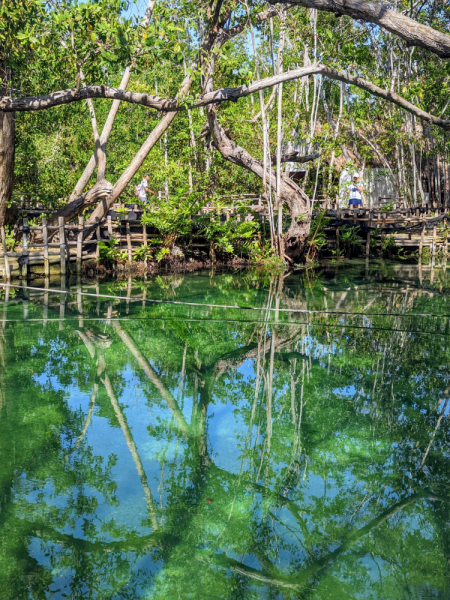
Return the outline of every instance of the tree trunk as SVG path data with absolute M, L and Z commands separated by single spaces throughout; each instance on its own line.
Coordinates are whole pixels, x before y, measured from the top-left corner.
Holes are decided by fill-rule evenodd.
M 266 112 L 270 104 L 270 99 L 266 108 L 265 104 L 264 91 L 259 89 L 260 113 L 251 120 L 256 121 L 261 116 L 263 135 L 263 195 L 266 195 L 267 189 L 266 174 L 267 176 L 267 163 L 269 154 L 268 133 L 268 129 L 267 125 Z M 258 56 L 253 24 L 251 24 L 250 13 L 247 0 L 245 2 L 248 20 L 251 35 L 253 50 L 255 69 L 258 79 L 260 79 L 260 60 Z M 269 221 L 271 241 L 271 246 L 273 249 L 275 231 L 274 230 L 273 208 L 271 200 L 271 194 L 268 195 L 269 213 Z M 276 92 L 276 85 L 274 88 L 271 97 Z M 263 45 L 263 38 L 261 41 L 261 45 Z M 263 54 L 262 48 L 261 53 Z
M 283 82 L 278 87 L 277 127 L 277 139 L 276 166 L 277 170 L 276 177 L 276 196 L 278 212 L 278 221 L 277 225 L 278 243 L 280 258 L 284 255 L 283 233 L 282 229 L 283 223 L 283 203 L 281 197 L 281 160 L 283 133 L 282 130 L 282 111 L 283 89 Z M 283 10 L 281 20 L 277 67 L 277 74 L 280 75 L 283 70 L 283 54 L 285 39 L 285 25 L 284 12 Z
M 8 207 L 12 196 L 14 173 L 15 147 L 15 112 L 7 113 L 0 111 L 0 227 L 5 224 Z M 11 80 L 11 70 L 5 66 L 0 61 L 0 66 L 2 81 L 1 87 L 2 95 L 6 95 L 9 90 L 9 84 Z
M 0 112 L 0 226 L 4 226 L 6 219 L 7 209 L 12 196 L 14 172 L 15 146 L 15 113 L 6 113 Z
M 95 154 L 93 154 L 85 168 L 83 173 L 77 183 L 67 203 L 77 202 L 93 174 L 95 170 L 96 164 Z M 106 154 L 106 144 L 108 140 L 118 111 L 121 103 L 121 100 L 114 100 L 111 107 L 100 138 L 100 144 L 102 149 Z M 125 70 L 119 87 L 120 91 L 126 89 L 130 79 L 131 73 L 131 68 L 128 66 Z
M 280 196 L 283 203 L 287 205 L 291 218 L 291 225 L 284 237 L 286 252 L 292 257 L 298 256 L 304 248 L 309 233 L 310 225 L 309 199 L 299 186 L 282 172 L 280 184 Z M 217 120 L 216 107 L 211 105 L 208 109 L 208 122 L 214 145 L 223 157 L 227 160 L 250 171 L 263 180 L 264 176 L 264 167 L 262 162 L 254 158 L 243 148 L 234 143 Z M 276 190 L 276 177 L 270 166 L 266 178 L 274 192 Z

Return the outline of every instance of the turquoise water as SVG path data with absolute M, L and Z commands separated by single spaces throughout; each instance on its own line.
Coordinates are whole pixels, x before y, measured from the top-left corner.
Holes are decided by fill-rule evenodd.
M 280 277 L 253 272 L 203 273 L 66 286 L 67 293 L 12 288 L 0 290 L 0 598 L 9 599 L 315 599 L 450 599 L 449 426 L 450 278 L 446 270 L 382 263 L 346 263 Z

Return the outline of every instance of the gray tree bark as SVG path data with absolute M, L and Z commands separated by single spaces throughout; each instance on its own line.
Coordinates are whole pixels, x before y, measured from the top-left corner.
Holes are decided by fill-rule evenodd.
M 367 0 L 289 0 L 289 6 L 297 5 L 312 9 L 334 13 L 338 17 L 346 15 L 358 20 L 373 23 L 402 38 L 411 46 L 419 46 L 425 48 L 443 58 L 450 58 L 450 35 L 441 32 L 420 23 L 397 11 L 390 9 L 387 5 Z M 268 0 L 270 4 L 287 4 L 286 0 Z
M 7 113 L 0 111 L 0 227 L 5 224 L 9 204 L 11 200 L 12 196 L 14 177 L 15 145 L 15 116 L 14 112 Z M 11 70 L 0 61 L 0 70 L 2 94 L 6 95 L 9 90 L 11 78 Z
M 414 115 L 445 130 L 450 131 L 450 120 L 441 118 L 421 109 L 391 90 L 385 90 L 369 81 L 357 76 L 352 76 L 324 65 L 319 64 L 291 70 L 278 75 L 265 78 L 248 85 L 244 85 L 233 88 L 223 88 L 204 94 L 192 104 L 191 109 L 227 101 L 237 102 L 239 98 L 245 97 L 278 84 L 316 74 L 321 74 L 326 77 L 354 85 L 378 97 L 393 103 Z M 4 96 L 0 98 L 0 110 L 7 111 L 24 111 L 41 110 L 89 98 L 100 98 L 113 99 L 142 105 L 166 113 L 182 111 L 186 110 L 186 105 L 174 98 L 162 98 L 148 94 L 138 93 L 101 86 L 90 86 L 79 90 L 78 97 L 75 89 L 56 92 L 48 95 L 35 97 L 11 98 Z

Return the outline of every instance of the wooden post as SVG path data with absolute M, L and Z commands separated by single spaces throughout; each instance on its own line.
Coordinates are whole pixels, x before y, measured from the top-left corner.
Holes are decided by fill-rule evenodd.
M 448 217 L 444 218 L 444 229 L 445 233 L 444 250 L 444 256 L 446 259 L 448 252 L 448 239 L 447 222 L 447 218 Z
M 132 278 L 131 274 L 129 274 L 127 284 L 127 292 L 126 309 L 126 313 L 128 316 L 129 312 L 129 308 L 130 300 L 132 289 Z
M 60 240 L 60 261 L 61 275 L 66 275 L 66 266 L 65 243 L 65 239 L 64 218 L 62 217 L 58 217 L 59 234 Z
M 48 292 L 44 292 L 43 307 L 43 328 L 46 328 L 48 316 L 48 308 L 49 296 Z M 47 283 L 46 286 L 47 288 Z
M 148 244 L 147 230 L 146 225 L 144 225 L 142 226 L 143 234 L 143 245 L 147 246 Z
M 3 305 L 3 312 L 2 327 L 4 330 L 6 326 L 7 312 L 7 307 L 9 299 L 9 295 L 10 291 L 9 285 L 7 285 L 5 289 L 5 297 Z
M 112 310 L 112 306 L 111 301 L 108 305 L 107 311 L 105 315 L 106 319 L 107 319 L 106 324 L 109 325 L 111 324 Z
M 128 259 L 131 264 L 132 261 L 132 251 L 131 238 L 130 225 L 128 221 L 126 223 L 126 233 L 127 245 L 128 255 Z
M 97 224 L 96 231 L 96 254 L 95 252 L 96 260 L 96 264 L 98 267 L 100 253 L 99 242 L 101 239 L 101 235 L 99 221 L 100 221 L 99 216 L 95 218 Z
M 26 294 L 26 283 L 23 287 L 23 291 L 26 299 L 27 300 L 23 302 L 23 318 L 24 320 L 28 319 L 29 307 L 29 302 L 28 297 Z
M 22 258 L 22 263 L 21 276 L 26 279 L 28 275 L 28 262 L 29 258 L 28 247 L 28 220 L 25 216 L 23 219 L 23 235 Z
M 49 257 L 48 244 L 48 238 L 47 221 L 46 217 L 43 217 L 42 222 L 43 243 L 44 245 L 44 274 L 46 279 L 49 277 L 50 273 Z
M 96 310 L 96 312 L 97 316 L 100 316 L 100 297 L 99 299 L 100 289 L 97 281 L 95 288 L 95 293 L 97 297 Z
M 421 258 L 423 253 L 423 249 L 425 233 L 425 225 L 423 225 L 420 242 L 419 249 L 419 257 Z
M 337 253 L 339 253 L 340 247 L 340 236 L 339 227 L 337 227 L 336 230 L 336 249 Z
M 368 258 L 370 254 L 370 247 L 371 235 L 371 231 L 370 228 L 367 232 L 366 243 L 366 257 Z
M 148 242 L 147 231 L 146 225 L 143 224 L 142 226 L 143 232 L 143 244 L 144 246 L 148 246 Z M 144 258 L 144 263 L 146 269 L 147 267 L 147 253 Z
M 436 254 L 436 229 L 437 231 L 436 224 L 433 228 L 432 248 L 432 255 L 433 259 L 435 258 Z
M 107 218 L 107 225 L 108 235 L 111 239 L 113 234 L 112 225 L 112 220 L 110 215 L 108 215 Z
M 66 295 L 62 293 L 60 295 L 60 313 L 59 330 L 62 331 L 64 327 L 63 326 L 63 321 L 65 317 L 65 307 Z M 61 280 L 61 286 L 63 290 L 65 288 L 65 284 L 62 282 L 66 280 Z
M 83 232 L 84 220 L 83 216 L 80 216 L 78 222 L 78 227 L 79 231 L 77 235 L 77 248 L 76 267 L 76 271 L 77 275 L 81 275 L 82 259 L 83 237 Z
M 3 251 L 3 255 L 5 267 L 5 278 L 6 282 L 10 282 L 11 280 L 11 275 L 8 254 L 7 252 L 6 235 L 4 227 L 5 226 L 1 226 L 1 238 Z
M 79 326 L 81 329 L 84 325 L 83 318 L 83 311 L 82 296 L 81 281 L 77 281 L 77 307 L 79 315 Z

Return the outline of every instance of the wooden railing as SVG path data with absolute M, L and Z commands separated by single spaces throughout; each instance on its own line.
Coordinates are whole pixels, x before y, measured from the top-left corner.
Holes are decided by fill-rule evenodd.
M 114 237 L 119 243 L 119 249 L 126 249 L 128 260 L 132 260 L 133 250 L 142 245 L 148 245 L 150 239 L 162 237 L 158 232 L 148 232 L 148 227 L 140 222 L 141 210 L 134 208 L 126 216 L 119 213 L 115 222 L 110 214 L 102 221 L 86 229 L 83 217 L 78 218 L 78 224 L 64 224 L 63 218 L 59 218 L 58 225 L 48 225 L 46 217 L 42 217 L 42 225 L 30 226 L 28 217 L 24 217 L 20 229 L 23 241 L 16 251 L 7 251 L 6 235 L 4 227 L 0 227 L 6 281 L 11 279 L 11 261 L 17 261 L 22 278 L 27 278 L 29 265 L 43 265 L 44 276 L 49 277 L 51 264 L 59 264 L 61 275 L 67 275 L 68 263 L 75 261 L 77 274 L 81 273 L 83 260 L 94 258 L 98 264 L 100 252 L 99 242 L 106 242 Z M 448 245 L 446 224 L 450 214 L 450 206 L 440 206 L 434 209 L 427 207 L 416 207 L 386 211 L 366 208 L 327 210 L 325 214 L 330 220 L 326 228 L 327 232 L 335 235 L 338 245 L 341 226 L 346 224 L 354 225 L 367 232 L 366 255 L 370 248 L 370 240 L 374 230 L 378 230 L 382 235 L 396 233 L 395 242 L 405 246 L 418 246 L 421 253 L 425 246 L 430 246 L 433 256 L 440 244 L 447 253 Z M 192 216 L 198 231 L 211 219 L 219 218 L 225 220 L 236 217 L 237 221 L 255 219 L 265 220 L 268 216 L 267 211 L 258 205 L 244 206 L 237 208 L 207 208 Z M 200 248 L 211 245 L 198 240 L 190 245 Z M 439 222 L 443 222 L 442 236 L 438 228 Z M 285 227 L 289 226 L 290 218 L 286 216 Z M 56 242 L 51 242 L 56 233 L 58 238 Z M 405 238 L 400 237 L 404 231 Z M 315 216 L 320 213 L 317 209 Z M 33 235 L 34 231 L 40 235 Z
M 326 216 L 335 220 L 362 225 L 367 228 L 386 228 L 390 226 L 400 226 L 407 229 L 445 220 L 450 216 L 450 206 L 443 205 L 433 209 L 427 206 L 414 207 L 392 210 L 389 211 L 380 209 L 358 208 L 354 209 L 346 208 L 326 211 Z

